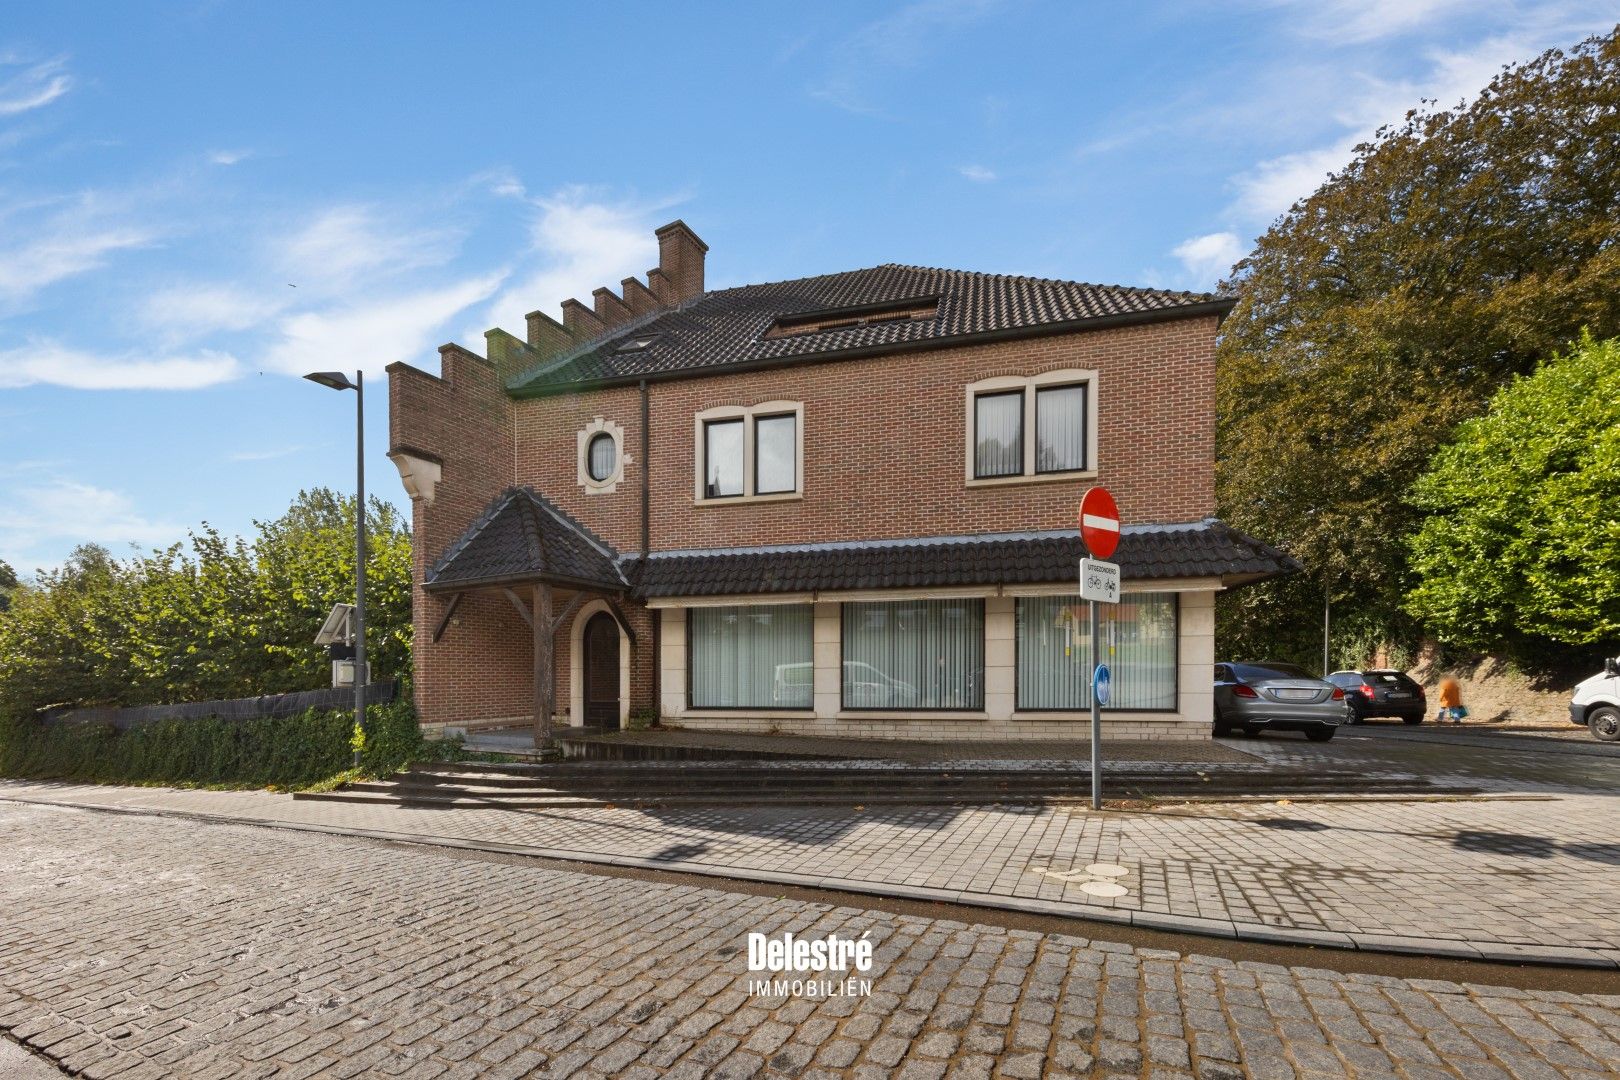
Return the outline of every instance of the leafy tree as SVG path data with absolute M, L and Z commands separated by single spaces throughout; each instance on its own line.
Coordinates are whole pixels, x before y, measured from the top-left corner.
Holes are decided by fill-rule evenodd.
M 272 522 L 255 522 L 255 539 L 227 538 L 205 523 L 184 543 L 121 562 L 97 545 L 79 547 L 59 570 L 40 572 L 36 587 L 21 591 L 0 626 L 0 710 L 22 715 L 50 704 L 147 704 L 229 698 L 317 687 L 329 682 L 328 658 L 312 641 L 331 606 L 354 597 L 354 503 L 324 489 L 301 493 L 287 513 Z M 374 677 L 384 679 L 407 673 L 409 664 L 411 584 L 410 532 L 391 505 L 373 499 L 367 510 L 368 651 Z
M 1483 650 L 1540 637 L 1568 645 L 1612 644 L 1620 635 L 1620 339 L 1597 342 L 1586 336 L 1571 352 L 1512 382 L 1495 396 L 1486 414 L 1463 424 L 1414 488 L 1413 503 L 1430 515 L 1410 541 L 1411 563 L 1418 583 L 1408 599 L 1409 609 L 1445 642 Z
M 1319 655 L 1323 597 L 1335 599 L 1336 621 L 1353 638 L 1410 641 L 1421 632 L 1405 607 L 1407 541 L 1420 525 L 1423 508 L 1405 500 L 1409 487 L 1462 422 L 1481 413 L 1495 391 L 1589 327 L 1601 338 L 1620 333 L 1620 41 L 1619 30 L 1502 71 L 1472 104 L 1436 111 L 1430 103 L 1357 148 L 1352 163 L 1274 223 L 1226 284 L 1239 295 L 1218 350 L 1218 502 L 1229 522 L 1286 548 L 1306 565 L 1308 578 L 1242 589 L 1221 603 L 1223 645 L 1234 653 L 1275 654 L 1304 661 Z
M 4 612 L 9 608 L 11 595 L 19 588 L 19 580 L 13 568 L 3 560 L 0 560 L 0 612 Z

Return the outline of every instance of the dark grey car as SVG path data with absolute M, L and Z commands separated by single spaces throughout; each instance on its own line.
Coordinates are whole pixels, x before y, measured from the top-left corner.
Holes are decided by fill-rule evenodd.
M 1312 741 L 1330 740 L 1339 726 L 1349 719 L 1344 690 L 1312 675 L 1295 665 L 1271 662 L 1252 663 L 1216 663 L 1214 671 L 1214 734 L 1226 735 L 1239 728 L 1252 735 L 1265 730 L 1301 730 Z

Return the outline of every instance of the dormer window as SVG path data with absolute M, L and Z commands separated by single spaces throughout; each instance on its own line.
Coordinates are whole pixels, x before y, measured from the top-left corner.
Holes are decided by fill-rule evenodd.
M 938 317 L 940 297 L 934 296 L 837 309 L 828 309 L 779 317 L 763 335 L 767 339 L 822 333 L 880 323 L 928 320 Z

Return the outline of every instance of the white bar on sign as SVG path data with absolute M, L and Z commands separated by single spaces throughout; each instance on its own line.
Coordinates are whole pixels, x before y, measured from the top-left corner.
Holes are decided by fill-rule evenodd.
M 1120 525 L 1119 520 L 1088 514 L 1084 514 L 1082 518 L 1082 524 L 1087 527 L 1102 529 L 1108 531 L 1119 531 Z

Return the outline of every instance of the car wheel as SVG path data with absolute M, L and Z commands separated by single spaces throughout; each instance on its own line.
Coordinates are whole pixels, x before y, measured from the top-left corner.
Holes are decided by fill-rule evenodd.
M 1229 736 L 1232 732 L 1231 724 L 1217 711 L 1214 716 L 1213 723 L 1214 736 Z
M 1593 711 L 1588 718 L 1588 727 L 1594 737 L 1600 741 L 1613 742 L 1620 738 L 1620 709 L 1608 706 Z
M 1332 739 L 1337 729 L 1333 727 L 1319 727 L 1306 730 L 1306 735 L 1309 740 L 1315 742 L 1325 742 Z

